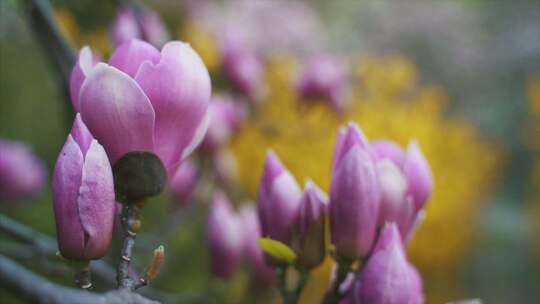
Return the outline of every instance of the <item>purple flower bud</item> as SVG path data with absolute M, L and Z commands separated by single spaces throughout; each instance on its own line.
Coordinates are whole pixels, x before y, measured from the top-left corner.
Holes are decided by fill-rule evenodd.
M 205 137 L 203 141 L 203 147 L 209 150 L 213 150 L 219 147 L 227 141 L 238 128 L 242 122 L 247 116 L 247 109 L 245 104 L 234 101 L 230 96 L 222 96 L 218 95 L 213 97 L 209 105 L 208 110 L 211 116 L 211 120 Z
M 298 241 L 297 248 L 295 248 L 299 257 L 299 264 L 306 269 L 311 269 L 322 263 L 326 253 L 326 223 L 325 218 L 327 211 L 327 196 L 319 188 L 310 181 L 307 181 L 304 192 L 300 200 L 298 216 L 296 222 L 296 229 Z
M 424 207 L 431 194 L 433 187 L 433 179 L 431 170 L 429 165 L 422 153 L 416 141 L 412 140 L 409 144 L 404 161 L 403 170 L 409 186 L 408 189 L 408 194 L 411 195 L 417 212 Z
M 243 239 L 241 223 L 238 215 L 232 209 L 228 200 L 222 192 L 218 192 L 214 196 L 213 202 L 211 207 L 207 225 L 206 238 L 208 243 L 211 262 L 211 271 L 216 275 L 222 278 L 226 279 L 230 277 L 236 269 L 239 263 L 243 248 Z
M 44 166 L 40 159 L 35 155 L 29 147 L 22 143 L 3 139 L 0 139 L 0 200 L 16 200 L 29 198 L 38 193 L 42 190 L 46 179 L 46 171 Z
M 104 149 L 91 135 L 78 114 L 76 118 L 70 134 L 56 162 L 53 179 L 53 192 L 54 210 L 59 248 L 62 256 L 68 259 L 82 260 L 99 259 L 105 255 L 111 242 L 113 230 L 116 206 L 112 170 Z
M 223 57 L 222 62 L 222 70 L 224 74 L 231 83 L 234 89 L 249 98 L 253 99 L 256 95 L 256 91 L 261 82 L 263 74 L 263 67 L 262 63 L 256 54 L 236 39 L 227 37 L 222 48 Z
M 345 91 L 346 87 L 345 72 L 343 68 L 335 58 L 327 55 L 318 55 L 308 60 L 301 74 L 297 88 L 300 95 L 301 96 L 306 99 L 314 99 L 321 98 L 325 100 L 338 111 L 342 111 L 345 105 Z
M 275 154 L 271 150 L 267 154 L 263 173 L 259 187 L 258 206 L 258 212 L 262 230 L 262 235 L 282 242 L 286 244 L 290 244 L 292 229 L 299 210 L 300 199 L 302 194 L 298 185 L 291 173 L 287 171 Z
M 86 74 L 78 95 L 78 99 L 73 102 L 78 105 L 82 119 L 96 138 L 105 148 L 112 164 L 129 151 L 150 151 L 158 156 L 170 172 L 196 148 L 204 137 L 209 121 L 207 110 L 211 90 L 208 72 L 201 59 L 193 49 L 187 44 L 177 41 L 167 43 L 160 52 L 148 43 L 138 40 L 130 40 L 119 47 L 110 58 L 109 64 L 99 63 Z
M 378 174 L 381 196 L 379 216 L 379 224 L 381 227 L 387 222 L 396 222 L 403 240 L 405 239 L 415 219 L 416 212 L 411 197 L 406 195 L 407 189 L 407 181 L 399 168 L 389 159 L 383 159 L 376 164 Z
M 419 275 L 411 265 L 407 261 L 399 233 L 395 223 L 388 223 L 382 230 L 378 242 L 374 249 L 373 254 L 367 262 L 359 276 L 353 291 L 353 303 L 388 304 L 418 304 L 423 303 L 423 297 L 421 289 L 421 281 Z
M 111 38 L 114 44 L 114 45 L 118 46 L 132 39 L 141 39 L 142 35 L 138 21 L 135 12 L 132 8 L 123 7 L 118 10 L 117 15 L 113 21 L 111 29 Z
M 150 43 L 155 46 L 161 47 L 169 38 L 169 34 L 159 15 L 151 9 L 144 9 L 140 11 L 136 11 L 128 7 L 122 7 L 118 12 L 113 22 L 111 30 L 111 35 L 114 45 L 118 46 L 132 39 L 142 39 Z
M 261 236 L 261 229 L 256 210 L 252 204 L 246 204 L 241 208 L 240 213 L 242 220 L 242 230 L 244 234 L 244 254 L 251 269 L 255 281 L 259 284 L 265 286 L 271 285 L 275 278 L 274 270 L 266 264 L 263 252 L 257 241 Z
M 390 141 L 382 140 L 371 143 L 372 149 L 376 155 L 377 160 L 377 167 L 382 198 L 381 201 L 381 208 L 379 216 L 379 225 L 383 226 L 385 222 L 396 222 L 403 240 L 407 241 L 410 237 L 414 228 L 416 227 L 422 209 L 425 205 L 433 186 L 430 168 L 427 162 L 423 157 L 416 142 L 412 141 L 406 154 L 397 144 Z
M 198 180 L 198 169 L 194 162 L 190 159 L 187 159 L 180 165 L 176 171 L 169 180 L 169 191 L 172 193 L 177 204 L 182 207 L 186 206 L 190 203 L 192 195 L 196 187 Z
M 380 197 L 377 173 L 373 159 L 366 140 L 356 125 L 350 124 L 345 132 L 341 131 L 335 150 L 333 174 L 330 189 L 330 217 L 332 237 L 332 242 L 335 246 L 338 254 L 344 258 L 354 260 L 363 258 L 369 254 L 375 238 Z

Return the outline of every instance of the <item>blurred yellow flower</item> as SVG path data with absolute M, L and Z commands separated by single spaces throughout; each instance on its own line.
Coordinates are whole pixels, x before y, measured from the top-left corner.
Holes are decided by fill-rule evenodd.
M 330 178 L 330 163 L 337 129 L 350 120 L 357 121 L 370 139 L 389 138 L 403 145 L 413 138 L 417 139 L 432 167 L 435 179 L 435 190 L 427 208 L 427 217 L 408 248 L 411 260 L 418 266 L 425 277 L 429 303 L 439 303 L 449 299 L 459 287 L 449 286 L 449 282 L 457 273 L 457 267 L 473 245 L 482 199 L 495 180 L 500 168 L 502 156 L 499 148 L 483 139 L 476 128 L 469 122 L 458 117 L 445 117 L 444 112 L 448 99 L 443 89 L 435 86 L 420 86 L 417 81 L 417 71 L 413 63 L 401 57 L 365 58 L 355 70 L 357 80 L 352 95 L 352 107 L 347 114 L 340 116 L 321 103 L 306 106 L 299 103 L 292 82 L 296 65 L 291 58 L 276 58 L 270 61 L 267 70 L 268 95 L 265 102 L 255 112 L 251 119 L 230 145 L 237 158 L 240 180 L 250 195 L 255 198 L 266 149 L 272 148 L 300 182 L 309 177 L 324 189 L 328 189 Z M 315 303 L 324 292 L 332 263 L 328 261 L 317 273 L 317 279 L 313 280 L 303 298 L 303 303 Z M 436 278 L 441 278 L 445 283 L 437 287 Z

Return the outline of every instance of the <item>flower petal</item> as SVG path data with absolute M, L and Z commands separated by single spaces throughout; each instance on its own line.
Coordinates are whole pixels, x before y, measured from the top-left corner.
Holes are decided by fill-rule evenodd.
M 80 89 L 84 81 L 93 68 L 97 63 L 99 61 L 97 57 L 92 54 L 90 47 L 86 46 L 80 50 L 78 60 L 74 66 L 71 73 L 70 80 L 70 95 L 71 99 L 75 112 L 80 112 L 80 106 L 79 97 Z
M 115 195 L 112 170 L 104 148 L 95 140 L 93 140 L 86 156 L 83 167 L 81 185 L 79 192 L 78 203 L 79 216 L 85 233 L 85 256 L 89 259 L 94 259 L 104 256 L 108 248 L 112 238 L 115 210 Z
M 95 68 L 82 86 L 80 95 L 81 107 L 81 117 L 94 136 L 105 148 L 112 164 L 128 151 L 139 150 L 152 151 L 154 139 L 153 140 L 155 113 L 148 98 L 134 80 L 124 73 L 113 67 L 100 63 Z
M 84 235 L 78 212 L 78 207 L 76 203 L 81 183 L 83 162 L 83 155 L 78 145 L 70 134 L 60 153 L 54 170 L 53 183 L 54 211 L 59 248 L 62 254 L 66 258 L 74 258 L 79 259 L 83 257 L 80 254 L 84 246 Z
M 155 64 L 159 62 L 160 58 L 160 52 L 155 47 L 148 43 L 137 39 L 132 39 L 121 44 L 114 52 L 109 60 L 109 64 L 124 72 L 134 78 L 142 63 L 149 61 Z
M 155 65 L 151 62 L 143 62 L 135 78 L 150 100 L 155 110 L 156 115 L 155 138 L 155 144 L 157 153 L 168 167 L 186 157 L 200 141 L 198 137 L 202 131 L 201 124 L 205 117 L 209 101 L 211 90 L 210 80 L 207 69 L 198 54 L 187 44 L 175 41 L 166 44 L 161 53 L 161 61 Z

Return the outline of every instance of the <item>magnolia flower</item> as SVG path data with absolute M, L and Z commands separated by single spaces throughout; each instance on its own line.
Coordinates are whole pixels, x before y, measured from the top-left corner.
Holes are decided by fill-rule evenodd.
M 128 152 L 138 150 L 154 152 L 170 172 L 196 148 L 204 137 L 209 121 L 207 109 L 211 90 L 210 80 L 207 69 L 198 55 L 188 44 L 177 41 L 167 43 L 160 52 L 148 43 L 138 40 L 130 40 L 121 45 L 112 55 L 108 64 L 101 62 L 97 63 L 88 46 L 82 49 L 72 73 L 71 89 L 72 101 L 74 107 L 97 140 L 103 145 L 112 164 Z

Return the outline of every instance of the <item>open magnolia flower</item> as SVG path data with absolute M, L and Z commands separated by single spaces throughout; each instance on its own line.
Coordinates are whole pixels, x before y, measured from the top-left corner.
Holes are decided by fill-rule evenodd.
M 123 43 L 112 55 L 108 63 L 99 62 L 88 47 L 83 48 L 80 52 L 78 61 L 72 72 L 70 87 L 73 106 L 96 139 L 104 146 L 109 158 L 113 164 L 126 153 L 132 151 L 149 151 L 155 153 L 162 161 L 169 173 L 199 145 L 208 127 L 209 117 L 207 110 L 211 92 L 211 85 L 207 69 L 199 56 L 188 44 L 178 41 L 167 42 L 160 52 L 150 44 L 136 39 Z

